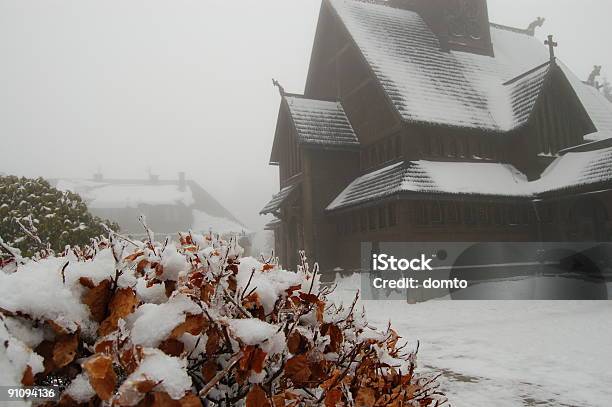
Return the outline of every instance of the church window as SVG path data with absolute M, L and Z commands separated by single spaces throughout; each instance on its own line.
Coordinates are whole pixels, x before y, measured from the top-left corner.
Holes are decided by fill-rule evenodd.
M 443 218 L 442 209 L 440 203 L 441 202 L 436 201 L 431 204 L 431 220 L 433 224 L 443 224 Z
M 487 205 L 479 205 L 478 208 L 478 222 L 481 224 L 486 225 L 490 223 L 489 212 L 488 208 L 489 209 Z

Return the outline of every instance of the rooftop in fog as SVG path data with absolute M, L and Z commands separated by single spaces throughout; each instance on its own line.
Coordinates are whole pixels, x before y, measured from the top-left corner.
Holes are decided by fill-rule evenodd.
M 92 213 L 102 217 L 108 217 L 118 222 L 125 229 L 134 229 L 137 214 L 152 211 L 157 213 L 156 217 L 166 221 L 165 230 L 157 230 L 157 232 L 176 232 L 189 229 L 198 230 L 206 230 L 210 228 L 217 232 L 240 232 L 247 229 L 243 224 L 209 193 L 196 182 L 185 179 L 184 174 L 180 174 L 176 180 L 161 180 L 156 176 L 151 176 L 147 179 L 105 179 L 99 173 L 92 179 L 58 179 L 50 181 L 59 189 L 74 192 L 81 196 Z M 168 208 L 177 208 L 168 212 Z

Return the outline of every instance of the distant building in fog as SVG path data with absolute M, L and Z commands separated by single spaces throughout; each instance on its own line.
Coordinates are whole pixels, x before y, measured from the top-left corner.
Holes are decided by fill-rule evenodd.
M 177 180 L 161 180 L 152 174 L 148 179 L 133 180 L 121 179 L 104 179 L 101 174 L 96 174 L 93 179 L 59 179 L 50 181 L 60 190 L 68 190 L 78 194 L 83 198 L 92 214 L 119 223 L 122 232 L 136 237 L 143 234 L 143 228 L 137 219 L 141 214 L 145 215 L 148 226 L 158 235 L 174 235 L 180 231 L 207 232 L 210 228 L 216 233 L 239 233 L 246 232 L 245 226 L 211 195 L 194 181 L 187 180 L 184 173 L 180 173 Z

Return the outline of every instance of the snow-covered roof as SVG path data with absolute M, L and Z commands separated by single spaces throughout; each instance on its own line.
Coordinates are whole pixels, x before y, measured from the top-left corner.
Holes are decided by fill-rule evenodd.
M 61 190 L 69 190 L 78 194 L 85 200 L 89 208 L 94 209 L 102 209 L 136 208 L 141 205 L 169 205 L 182 204 L 186 206 L 191 206 L 194 202 L 191 189 L 187 186 L 181 190 L 177 184 L 150 184 L 110 183 L 85 180 L 59 180 L 56 187 Z
M 564 64 L 560 62 L 559 65 L 573 88 L 581 103 L 587 112 L 598 132 L 612 132 L 612 104 L 606 99 L 602 93 L 592 86 L 584 83 Z
M 576 152 L 570 152 L 557 159 L 548 167 L 539 180 L 532 182 L 531 188 L 538 193 L 544 193 L 566 189 L 570 189 L 592 184 L 598 184 L 612 181 L 612 147 L 592 151 Z
M 191 180 L 185 180 L 182 184 L 178 181 L 152 180 L 105 179 L 99 180 L 70 179 L 51 180 L 57 189 L 77 193 L 95 215 L 106 217 L 118 222 L 123 229 L 131 233 L 135 233 L 132 223 L 137 223 L 133 216 L 133 210 L 139 210 L 146 206 L 154 207 L 165 206 L 183 207 L 186 213 L 191 212 L 190 223 L 185 223 L 181 220 L 166 220 L 172 223 L 178 230 L 157 230 L 157 232 L 166 232 L 173 233 L 181 230 L 208 231 L 211 227 L 216 233 L 233 232 L 241 232 L 247 230 L 232 214 L 211 195 L 198 184 Z M 164 220 L 163 211 L 157 220 Z
M 274 219 L 266 224 L 264 228 L 266 230 L 274 230 L 278 229 L 281 225 L 282 221 L 280 219 L 276 218 L 274 218 Z
M 398 162 L 359 177 L 346 187 L 327 207 L 328 211 L 359 205 L 393 196 L 402 193 L 427 193 L 431 194 L 472 195 L 496 197 L 534 198 L 542 194 L 567 189 L 580 188 L 588 185 L 612 182 L 612 147 L 589 151 L 569 152 L 555 160 L 546 170 L 538 180 L 529 182 L 525 176 L 512 165 L 497 163 L 414 161 Z
M 442 162 L 426 161 L 422 160 L 399 162 L 362 176 L 353 181 L 344 191 L 339 194 L 327 208 L 328 211 L 356 205 L 402 193 L 417 192 L 422 193 L 483 195 L 513 197 L 525 197 L 531 195 L 526 177 L 511 165 L 496 163 Z
M 413 11 L 353 0 L 329 0 L 330 4 L 360 50 L 386 94 L 398 112 L 405 121 L 506 132 L 521 126 L 528 120 L 546 77 L 550 59 L 548 50 L 543 43 L 525 31 L 493 24 L 490 28 L 494 57 L 464 52 L 442 50 L 439 40 L 419 14 Z M 563 64 L 559 63 L 598 130 L 608 129 L 612 124 L 612 109 L 596 90 L 582 83 Z
M 510 91 L 511 103 L 513 112 L 517 125 L 525 124 L 529 119 L 548 73 L 550 72 L 550 63 L 548 62 L 531 71 L 508 82 L 504 85 L 509 87 Z
M 270 202 L 260 211 L 260 214 L 263 215 L 272 213 L 276 212 L 290 195 L 300 184 L 296 183 L 285 187 L 281 189 L 278 193 L 274 195 Z
M 609 139 L 612 139 L 612 131 L 601 131 L 590 134 L 584 136 L 584 139 L 586 142 L 601 141 Z
M 295 95 L 287 95 L 285 97 L 297 135 L 299 144 L 322 146 L 332 148 L 359 148 L 359 142 L 340 102 L 325 101 L 309 99 Z
M 440 42 L 418 13 L 411 11 L 350 0 L 329 0 L 367 61 L 387 94 L 404 120 L 501 131 L 507 131 L 521 124 L 522 114 L 516 115 L 512 107 L 511 96 L 514 86 L 504 86 L 504 83 L 549 61 L 549 56 L 546 48 L 531 36 L 495 26 L 490 27 L 495 58 L 464 52 L 448 52 L 441 50 Z
M 222 234 L 227 233 L 232 233 L 249 232 L 249 230 L 243 225 L 233 220 L 222 217 L 213 216 L 201 210 L 194 209 L 192 210 L 193 222 L 191 229 L 198 233 L 205 233 L 209 231 Z

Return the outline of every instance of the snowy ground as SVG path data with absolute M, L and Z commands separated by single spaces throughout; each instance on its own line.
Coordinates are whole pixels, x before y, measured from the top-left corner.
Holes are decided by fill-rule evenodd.
M 612 301 L 431 301 L 414 305 L 399 301 L 363 301 L 367 314 L 373 324 L 384 326 L 390 320 L 401 336 L 410 341 L 420 340 L 419 367 L 444 372 L 442 383 L 453 407 L 504 407 L 527 406 L 550 407 L 554 406 L 609 407 L 612 403 Z M 336 300 L 349 301 L 359 284 L 359 279 L 348 278 L 341 281 L 335 294 Z

